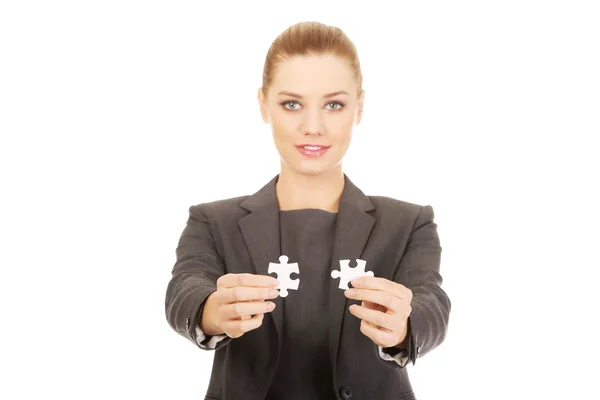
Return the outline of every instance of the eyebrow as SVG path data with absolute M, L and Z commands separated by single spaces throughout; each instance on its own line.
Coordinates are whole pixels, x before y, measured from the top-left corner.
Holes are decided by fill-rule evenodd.
M 302 96 L 298 94 L 286 91 L 282 91 L 277 94 L 279 95 L 286 95 L 297 98 L 302 98 Z M 330 98 L 340 94 L 344 94 L 348 95 L 348 93 L 344 91 L 338 91 L 324 95 L 324 98 Z

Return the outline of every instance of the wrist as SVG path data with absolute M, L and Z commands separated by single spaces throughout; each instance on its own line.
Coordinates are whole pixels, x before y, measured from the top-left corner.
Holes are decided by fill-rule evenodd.
M 225 333 L 220 327 L 218 323 L 218 319 L 216 317 L 216 306 L 214 303 L 212 293 L 206 299 L 201 313 L 199 319 L 198 324 L 203 333 L 208 336 L 213 336 L 220 335 Z
M 401 338 L 399 342 L 394 347 L 402 349 L 407 349 L 409 340 L 410 332 L 408 320 L 408 318 L 402 333 L 401 334 Z

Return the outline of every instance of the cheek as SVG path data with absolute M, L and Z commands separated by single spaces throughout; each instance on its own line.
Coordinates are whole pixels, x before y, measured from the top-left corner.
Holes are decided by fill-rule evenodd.
M 294 134 L 295 130 L 295 126 L 294 121 L 290 118 L 274 115 L 272 118 L 272 126 L 273 136 L 278 140 L 289 140 Z
M 345 119 L 337 121 L 330 129 L 331 134 L 335 136 L 337 142 L 342 143 L 346 143 L 350 142 L 352 136 L 353 124 L 353 120 L 350 118 L 345 118 Z

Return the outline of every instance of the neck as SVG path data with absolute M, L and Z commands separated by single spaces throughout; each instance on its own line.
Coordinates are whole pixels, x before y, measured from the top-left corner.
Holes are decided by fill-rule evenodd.
M 276 191 L 280 209 L 283 210 L 290 210 L 308 208 L 314 208 L 334 212 L 338 211 L 339 202 L 344 186 L 344 176 L 340 165 L 336 168 L 328 172 L 317 175 L 303 175 L 289 169 L 282 167 L 276 186 Z

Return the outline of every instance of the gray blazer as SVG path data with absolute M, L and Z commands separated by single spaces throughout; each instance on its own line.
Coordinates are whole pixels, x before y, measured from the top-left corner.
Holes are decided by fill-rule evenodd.
M 416 399 L 407 372 L 405 359 L 412 363 L 441 344 L 445 340 L 451 306 L 450 299 L 441 287 L 440 262 L 441 250 L 433 208 L 381 196 L 367 196 L 344 175 L 345 183 L 339 204 L 336 237 L 332 255 L 332 270 L 339 270 L 339 259 L 364 259 L 375 276 L 393 280 L 412 290 L 413 294 L 409 324 L 408 352 L 398 354 L 400 349 L 379 347 L 360 331 L 360 320 L 349 312 L 348 306 L 361 302 L 341 296 L 337 278 L 331 280 L 332 299 L 325 310 L 330 315 L 329 342 L 334 381 L 334 389 L 338 399 L 395 399 Z M 176 260 L 166 292 L 165 308 L 167 320 L 172 329 L 191 341 L 198 348 L 215 352 L 211 376 L 205 399 L 238 400 L 264 400 L 274 375 L 281 347 L 282 307 L 280 297 L 272 300 L 278 305 L 273 312 L 265 314 L 262 326 L 237 338 L 204 336 L 198 326 L 205 300 L 216 288 L 217 278 L 228 273 L 248 273 L 268 275 L 268 264 L 279 259 L 279 208 L 275 187 L 278 174 L 255 194 L 190 206 L 189 216 L 176 250 Z

